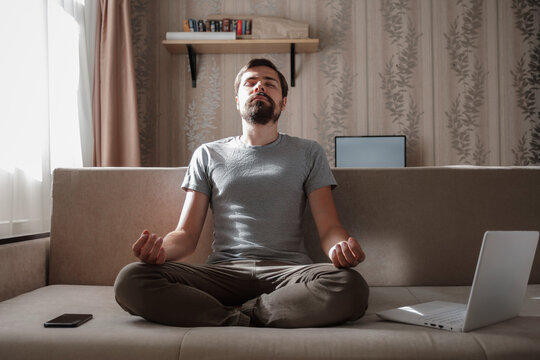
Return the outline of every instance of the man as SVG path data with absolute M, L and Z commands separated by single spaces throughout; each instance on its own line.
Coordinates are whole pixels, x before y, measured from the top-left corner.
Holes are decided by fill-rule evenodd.
M 162 238 L 145 230 L 133 246 L 134 255 L 142 261 L 130 264 L 119 273 L 115 285 L 116 300 L 126 311 L 158 323 L 179 326 L 212 326 L 229 325 L 246 326 L 301 327 L 332 325 L 360 318 L 367 308 L 368 287 L 361 275 L 351 268 L 364 260 L 365 255 L 359 243 L 349 235 L 339 222 L 331 191 L 336 184 L 321 146 L 313 141 L 288 136 L 278 132 L 278 118 L 286 106 L 288 87 L 285 79 L 272 62 L 265 59 L 253 59 L 239 71 L 235 82 L 236 104 L 242 118 L 242 135 L 204 144 L 195 151 L 181 187 L 187 192 L 177 228 Z M 307 198 L 324 249 L 332 263 L 312 264 L 304 247 L 300 225 Z M 195 250 L 210 204 L 214 215 L 214 236 L 213 251 L 205 265 L 192 265 L 179 262 Z

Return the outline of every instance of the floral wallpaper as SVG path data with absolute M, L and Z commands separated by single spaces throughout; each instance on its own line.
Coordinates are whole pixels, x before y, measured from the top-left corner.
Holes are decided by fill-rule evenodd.
M 540 90 L 540 1 L 514 0 L 511 6 L 516 27 L 520 36 L 519 40 L 523 44 L 523 48 L 510 72 L 513 80 L 512 85 L 515 91 L 516 105 L 521 113 L 520 119 L 525 125 L 526 130 L 520 138 L 517 144 L 512 150 L 514 157 L 514 164 L 518 165 L 540 164 Z
M 182 0 L 131 0 L 133 38 L 135 51 L 140 134 L 144 166 L 182 166 L 187 164 L 194 149 L 205 142 L 241 133 L 241 123 L 234 101 L 233 81 L 238 70 L 252 57 L 263 56 L 273 60 L 289 80 L 290 73 L 289 54 L 239 54 L 201 55 L 197 56 L 197 88 L 192 88 L 187 55 L 171 55 L 161 44 L 167 31 L 181 31 L 183 18 L 203 19 L 210 14 L 278 16 L 309 23 L 310 37 L 320 39 L 319 52 L 296 55 L 296 86 L 290 89 L 288 105 L 279 121 L 280 132 L 316 140 L 325 148 L 330 165 L 334 165 L 334 137 L 338 135 L 407 135 L 407 162 L 409 166 L 476 165 L 540 165 L 540 3 L 532 0 Z
M 488 153 L 480 135 L 477 131 L 480 127 L 482 108 L 485 103 L 485 91 L 487 71 L 481 59 L 481 50 L 480 35 L 484 22 L 484 7 L 483 0 L 473 0 L 469 2 L 461 1 L 457 3 L 457 14 L 451 19 L 448 29 L 444 34 L 446 43 L 447 54 L 450 64 L 452 77 L 457 84 L 455 93 L 449 95 L 451 99 L 451 106 L 445 113 L 447 124 L 451 139 L 451 146 L 458 158 L 459 163 L 482 165 L 488 164 Z
M 323 146 L 331 163 L 334 156 L 334 136 L 346 134 L 348 119 L 352 117 L 353 85 L 356 78 L 351 62 L 351 23 L 352 1 L 328 1 L 321 4 L 318 18 L 318 22 L 322 24 L 317 35 L 320 40 L 320 56 L 319 68 L 321 80 L 324 84 L 324 95 L 320 97 L 320 101 L 312 114 L 314 125 L 317 131 L 317 139 Z
M 379 73 L 382 91 L 384 96 L 384 107 L 393 124 L 397 125 L 396 133 L 407 135 L 407 158 L 414 158 L 419 146 L 419 127 L 424 112 L 419 107 L 418 99 L 419 95 L 414 89 L 413 78 L 418 75 L 419 45 L 419 39 L 423 35 L 417 31 L 414 15 L 417 9 L 413 8 L 414 4 L 407 1 L 401 1 L 383 0 L 381 4 L 380 11 L 384 20 L 384 30 L 387 40 L 391 45 L 391 55 L 384 63 L 384 69 Z

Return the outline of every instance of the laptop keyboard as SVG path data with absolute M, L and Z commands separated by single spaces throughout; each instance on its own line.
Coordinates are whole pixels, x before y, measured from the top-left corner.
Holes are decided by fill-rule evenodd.
M 435 314 L 421 317 L 422 321 L 423 321 L 427 324 L 441 324 L 456 325 L 463 324 L 465 318 L 466 310 L 464 309 L 451 309 L 453 310 L 444 311 L 440 313 Z

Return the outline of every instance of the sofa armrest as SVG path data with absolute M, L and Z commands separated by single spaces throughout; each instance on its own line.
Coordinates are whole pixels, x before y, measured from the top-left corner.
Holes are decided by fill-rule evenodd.
M 19 242 L 0 245 L 0 285 L 0 301 L 2 301 L 21 294 L 47 285 L 47 268 L 50 238 L 46 237 L 33 240 Z

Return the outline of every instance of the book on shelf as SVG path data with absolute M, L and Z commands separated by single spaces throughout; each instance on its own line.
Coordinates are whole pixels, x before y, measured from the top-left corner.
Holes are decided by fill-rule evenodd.
M 166 40 L 236 40 L 236 33 L 230 32 L 166 32 Z
M 225 33 L 229 32 L 234 33 L 238 36 L 247 36 L 251 35 L 252 27 L 252 19 L 237 19 L 227 18 L 219 19 L 199 20 L 190 18 L 182 20 L 182 25 L 184 32 L 199 33 Z
M 239 35 L 243 35 L 242 31 L 243 25 L 243 21 L 241 20 L 235 20 L 237 24 L 236 29 L 237 29 L 236 34 Z
M 202 20 L 198 20 L 197 23 L 197 32 L 204 32 L 206 31 L 204 21 Z

